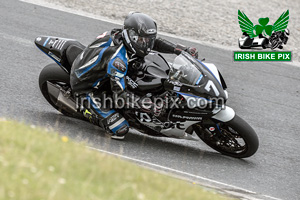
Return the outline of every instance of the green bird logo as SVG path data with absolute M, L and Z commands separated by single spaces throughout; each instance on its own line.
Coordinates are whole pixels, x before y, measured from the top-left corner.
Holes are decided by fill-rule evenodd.
M 258 19 L 259 25 L 254 26 L 250 19 L 245 15 L 243 11 L 238 10 L 238 18 L 240 27 L 243 33 L 245 32 L 250 36 L 248 37 L 253 38 L 262 34 L 265 36 L 271 36 L 273 32 L 277 32 L 279 31 L 283 32 L 287 27 L 288 26 L 289 14 L 289 10 L 286 11 L 282 13 L 282 14 L 276 21 L 273 25 L 266 25 L 270 22 L 268 17 L 264 18 L 260 18 Z

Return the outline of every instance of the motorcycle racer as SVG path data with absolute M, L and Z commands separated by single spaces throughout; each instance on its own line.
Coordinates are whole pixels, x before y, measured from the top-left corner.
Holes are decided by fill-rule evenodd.
M 185 51 L 197 58 L 198 54 L 196 48 L 188 47 L 178 44 L 174 44 L 162 38 L 157 38 L 157 27 L 156 23 L 152 18 L 145 14 L 137 12 L 131 12 L 125 19 L 123 29 L 115 29 L 105 32 L 97 37 L 96 40 L 86 47 L 83 51 L 75 60 L 72 66 L 70 77 L 70 81 L 72 89 L 77 95 L 85 96 L 91 106 L 85 106 L 83 113 L 85 117 L 89 118 L 91 122 L 107 130 L 113 139 L 123 139 L 129 128 L 129 124 L 122 115 L 112 108 L 104 108 L 99 106 L 96 101 L 95 97 L 99 91 L 97 91 L 97 86 L 103 81 L 109 79 L 114 99 L 126 97 L 126 90 L 125 75 L 127 74 L 129 63 L 137 59 L 143 59 L 152 50 L 158 51 L 164 53 L 173 53 L 179 55 L 181 51 Z M 145 109 L 145 111 L 158 115 L 162 111 L 150 102 L 146 104 L 152 104 L 151 109 Z

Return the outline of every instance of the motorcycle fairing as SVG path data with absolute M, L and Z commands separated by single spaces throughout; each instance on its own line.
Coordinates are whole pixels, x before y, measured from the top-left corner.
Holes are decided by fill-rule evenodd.
M 158 93 L 162 91 L 163 91 L 163 83 L 168 77 L 168 73 L 170 69 L 168 64 L 165 60 L 161 55 L 157 53 L 151 52 L 150 54 L 145 57 L 144 61 L 141 62 L 137 73 L 129 73 L 132 74 L 130 78 L 136 85 L 137 83 L 137 87 L 128 88 L 138 94 L 154 93 Z
M 193 124 L 198 123 L 195 121 L 187 121 L 189 120 L 181 121 L 161 121 L 155 117 L 152 116 L 147 113 L 140 112 L 136 112 L 136 119 L 142 124 L 166 136 L 170 137 L 181 138 L 192 139 L 192 137 L 185 133 L 185 130 Z
M 185 93 L 187 95 L 192 95 L 201 97 L 209 100 L 213 98 L 223 98 L 226 102 L 227 96 L 227 95 L 224 89 L 226 86 L 222 86 L 222 82 L 224 82 L 219 74 L 218 70 L 216 68 L 213 64 L 207 64 L 207 66 L 203 63 L 195 59 L 187 53 L 182 51 L 181 55 L 191 63 L 195 67 L 201 72 L 203 76 L 199 82 L 200 83 L 198 83 L 194 85 L 182 83 L 180 81 L 176 80 L 171 76 L 164 82 L 164 86 L 166 90 L 171 90 L 177 92 Z
M 233 119 L 235 115 L 235 112 L 231 107 L 225 106 L 226 107 L 213 116 L 211 117 L 214 119 L 218 120 L 222 122 L 227 122 Z
M 239 41 L 239 46 L 243 48 L 259 47 L 261 46 L 266 39 L 267 38 L 251 38 L 247 36 L 248 37 L 243 37 L 239 38 L 238 43 Z
M 185 109 L 172 109 L 168 114 L 168 121 L 171 121 L 176 122 L 180 121 L 180 122 L 188 120 L 189 121 L 194 121 L 199 122 L 206 118 L 208 118 L 213 115 L 212 111 L 208 111 L 203 109 L 194 108 L 196 109 L 183 108 Z
M 207 68 L 207 69 L 214 77 L 219 83 L 223 88 L 223 86 L 221 82 L 220 74 L 217 68 L 214 64 L 210 63 L 204 63 L 199 60 L 197 61 L 200 62 L 203 66 Z
M 72 61 L 71 60 L 75 61 L 74 60 L 81 51 L 86 47 L 77 41 L 72 39 L 62 38 L 51 36 L 40 36 L 35 39 L 35 43 L 38 48 L 57 63 L 59 65 L 64 68 L 65 71 L 70 72 Z M 68 53 L 68 57 L 66 52 L 69 48 L 73 52 Z

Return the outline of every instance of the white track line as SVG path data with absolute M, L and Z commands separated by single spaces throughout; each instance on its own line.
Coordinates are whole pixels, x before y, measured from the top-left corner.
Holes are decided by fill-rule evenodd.
M 2 33 L 0 31 L 0 37 L 1 37 L 7 40 L 10 40 L 19 44 L 20 45 L 26 46 L 28 47 L 32 47 L 33 43 L 33 41 L 27 39 L 21 38 L 23 37 L 14 36 L 10 34 Z
M 122 155 L 99 149 L 93 147 L 87 146 L 87 148 L 115 156 L 141 164 L 157 169 L 159 169 L 163 171 L 168 171 L 179 175 L 184 177 L 188 176 L 196 179 L 205 181 L 211 183 L 212 183 L 212 185 L 208 185 L 217 189 L 224 190 L 229 194 L 237 195 L 250 200 L 256 200 L 260 199 L 258 196 L 264 197 L 268 199 L 278 200 L 282 200 L 281 199 L 273 197 L 266 195 L 260 195 L 255 192 L 235 186 L 217 181 L 203 177 L 186 172 L 167 167 L 149 162 L 137 159 Z M 229 189 L 236 191 L 232 192 Z M 252 195 L 256 196 L 258 197 L 252 197 Z M 235 192 L 239 191 L 241 191 L 240 192 Z

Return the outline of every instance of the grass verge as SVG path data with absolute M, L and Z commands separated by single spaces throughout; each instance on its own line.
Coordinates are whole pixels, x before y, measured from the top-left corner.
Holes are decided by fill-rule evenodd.
M 114 199 L 126 199 L 130 200 L 137 199 L 145 200 L 164 199 L 207 199 L 218 200 L 229 199 L 202 188 L 202 187 L 140 167 L 132 163 L 111 156 L 87 149 L 83 144 L 79 144 L 71 141 L 66 137 L 53 132 L 48 132 L 39 128 L 34 128 L 17 122 L 0 119 L 0 199 L 45 200 L 55 199 L 56 200 L 77 200 L 103 199 L 107 200 Z

